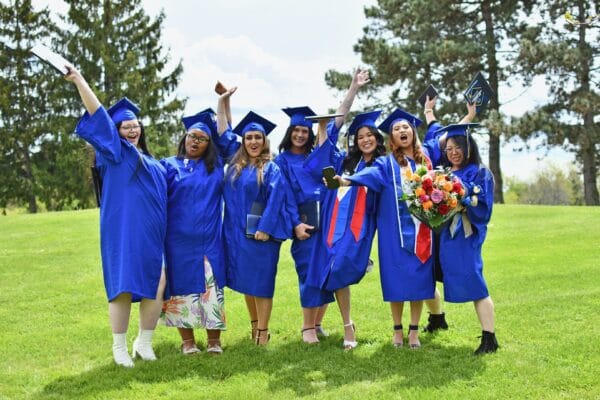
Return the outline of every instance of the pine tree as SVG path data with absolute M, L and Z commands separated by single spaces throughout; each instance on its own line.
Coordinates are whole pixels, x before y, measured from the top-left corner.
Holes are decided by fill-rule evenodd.
M 545 24 L 531 24 L 524 35 L 519 56 L 517 60 L 523 74 L 530 80 L 537 76 L 543 76 L 550 87 L 548 103 L 525 115 L 515 126 L 515 131 L 526 137 L 545 135 L 549 144 L 562 146 L 575 151 L 577 161 L 582 164 L 585 205 L 600 205 L 597 179 L 600 160 L 600 123 L 594 121 L 594 115 L 598 113 L 600 102 L 600 22 L 598 18 L 600 11 L 600 1 L 591 1 L 575 0 L 566 6 L 564 1 L 553 1 L 539 2 L 536 13 L 540 15 Z
M 500 57 L 497 48 L 501 42 L 507 42 L 520 32 L 519 12 L 531 8 L 530 1 L 511 0 L 507 1 L 479 0 L 466 1 L 444 0 L 437 1 L 415 0 L 405 1 L 379 0 L 377 5 L 365 8 L 365 14 L 370 22 L 353 50 L 361 54 L 362 61 L 373 68 L 373 83 L 370 87 L 370 95 L 378 104 L 390 102 L 391 108 L 401 107 L 413 112 L 417 104 L 416 100 L 430 82 L 437 87 L 445 101 L 435 114 L 445 116 L 444 123 L 457 122 L 466 111 L 462 94 L 477 71 L 483 71 L 495 93 L 486 111 L 478 117 L 483 119 L 489 134 L 489 166 L 496 180 L 495 197 L 496 202 L 503 202 L 502 179 L 500 167 L 500 136 L 508 131 L 503 117 L 499 112 L 500 103 L 497 96 L 499 83 L 510 78 L 507 74 L 509 70 L 502 68 L 507 59 Z M 327 71 L 326 82 L 333 87 L 340 88 L 347 82 L 348 76 L 335 71 Z M 376 99 L 375 92 L 392 87 L 388 100 Z
M 71 25 L 70 33 L 65 36 L 67 53 L 96 92 L 102 103 L 108 107 L 122 97 L 127 96 L 141 107 L 141 117 L 145 127 L 150 149 L 156 157 L 171 155 L 181 132 L 179 119 L 183 111 L 184 100 L 174 97 L 172 93 L 177 86 L 183 70 L 181 60 L 171 73 L 165 71 L 169 58 L 160 43 L 162 25 L 164 18 L 163 12 L 153 20 L 144 13 L 140 0 L 119 1 L 115 0 L 94 0 L 83 2 L 75 0 L 66 0 L 70 7 L 65 21 Z
M 33 160 L 45 136 L 49 131 L 48 122 L 53 111 L 49 101 L 50 86 L 56 77 L 50 70 L 40 67 L 39 63 L 32 62 L 29 50 L 36 42 L 53 37 L 59 31 L 50 19 L 48 8 L 38 12 L 34 11 L 30 0 L 13 0 L 6 4 L 0 3 L 0 159 L 0 206 L 4 211 L 9 204 L 21 205 L 26 203 L 29 212 L 37 212 L 38 208 L 37 196 L 40 186 L 35 173 L 36 167 Z

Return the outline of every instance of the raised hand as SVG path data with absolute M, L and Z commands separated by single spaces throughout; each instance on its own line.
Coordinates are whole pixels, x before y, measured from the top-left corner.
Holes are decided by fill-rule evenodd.
M 369 81 L 370 83 L 369 71 L 367 70 L 362 70 L 359 68 L 357 68 L 354 73 L 352 82 L 351 86 L 358 88 L 360 88 L 367 84 Z

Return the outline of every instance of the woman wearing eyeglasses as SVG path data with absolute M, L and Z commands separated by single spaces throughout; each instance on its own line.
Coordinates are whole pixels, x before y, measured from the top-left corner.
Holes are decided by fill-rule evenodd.
M 218 139 L 215 113 L 210 108 L 195 115 L 183 118 L 186 133 L 179 142 L 177 155 L 161 160 L 167 171 L 168 199 L 168 221 L 165 245 L 165 258 L 168 298 L 163 305 L 162 319 L 167 326 L 178 328 L 182 341 L 182 353 L 188 355 L 200 352 L 194 336 L 194 328 L 205 328 L 208 336 L 206 351 L 212 354 L 222 354 L 220 338 L 221 331 L 226 329 L 223 289 L 225 282 L 221 215 L 222 217 L 224 163 L 218 152 L 219 143 L 213 143 L 213 138 Z M 234 92 L 234 87 L 221 96 L 228 97 Z M 230 154 L 220 152 L 225 158 Z
M 65 78 L 76 86 L 87 111 L 76 126 L 76 133 L 93 146 L 96 151 L 96 166 L 103 181 L 100 208 L 100 240 L 104 281 L 109 304 L 109 315 L 113 336 L 113 356 L 116 364 L 131 368 L 135 365 L 128 352 L 126 339 L 132 302 L 140 302 L 140 332 L 133 344 L 133 356 L 139 355 L 143 360 L 156 360 L 151 341 L 162 305 L 162 294 L 158 292 L 161 275 L 167 211 L 167 192 L 164 168 L 147 150 L 143 127 L 138 119 L 139 108 L 127 99 L 122 99 L 106 111 L 77 69 L 68 66 L 69 71 Z

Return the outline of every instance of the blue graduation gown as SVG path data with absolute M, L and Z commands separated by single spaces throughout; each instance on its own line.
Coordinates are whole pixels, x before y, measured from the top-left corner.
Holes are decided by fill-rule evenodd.
M 379 193 L 379 200 L 377 211 L 378 245 L 381 283 L 384 301 L 394 302 L 423 300 L 433 298 L 435 286 L 433 276 L 433 257 L 429 257 L 423 264 L 415 254 L 416 238 L 420 222 L 411 216 L 405 201 L 399 200 L 402 195 L 401 168 L 392 154 L 384 157 L 379 157 L 371 167 L 367 168 L 348 178 L 355 184 L 367 186 L 370 190 Z M 409 159 L 409 164 L 413 171 L 416 169 L 415 161 Z
M 169 157 L 161 161 L 167 172 L 168 199 L 167 232 L 165 247 L 166 272 L 169 295 L 178 296 L 205 292 L 204 256 L 210 262 L 217 285 L 221 288 L 225 286 L 225 276 L 222 234 L 222 207 L 223 163 L 219 160 L 211 173 L 207 171 L 203 160 L 196 161 L 177 157 Z
M 260 297 L 272 298 L 274 293 L 275 279 L 281 242 L 270 240 L 265 242 L 247 238 L 245 234 L 247 214 L 251 211 L 252 203 L 256 201 L 261 202 L 265 207 L 257 229 L 266 233 L 275 238 L 283 240 L 289 238 L 292 230 L 291 222 L 285 208 L 286 192 L 284 179 L 278 166 L 273 162 L 268 162 L 264 167 L 262 185 L 258 185 L 255 168 L 251 166 L 244 168 L 238 178 L 232 182 L 230 175 L 226 175 L 223 188 L 225 201 L 224 226 L 226 273 L 226 282 L 228 287 L 244 294 Z
M 163 247 L 166 230 L 167 202 L 167 191 L 164 167 L 156 160 L 139 152 L 134 146 L 119 136 L 117 129 L 103 106 L 91 116 L 86 112 L 77 125 L 76 132 L 96 149 L 96 164 L 103 182 L 100 212 L 100 236 L 104 281 L 108 300 L 111 301 L 122 293 L 131 293 L 133 302 L 139 301 L 143 298 L 155 299 L 163 261 Z
M 321 182 L 317 181 L 305 170 L 303 166 L 307 156 L 303 154 L 295 154 L 289 151 L 285 151 L 280 154 L 274 160 L 281 169 L 286 182 L 288 210 L 293 228 L 301 223 L 299 216 L 298 207 L 306 202 L 319 201 L 321 189 L 325 186 Z M 324 304 L 334 301 L 333 293 L 321 290 L 317 287 L 305 284 L 312 251 L 315 244 L 316 235 L 312 233 L 310 238 L 301 241 L 294 237 L 291 248 L 291 253 L 294 260 L 299 283 L 300 300 L 302 307 L 318 307 Z
M 224 164 L 221 158 L 217 159 L 213 171 L 209 174 L 203 160 L 196 161 L 182 158 L 171 157 L 161 160 L 167 172 L 168 199 L 167 230 L 165 249 L 167 288 L 168 296 L 179 296 L 205 292 L 204 256 L 209 260 L 217 285 L 222 288 L 226 285 L 225 276 L 224 255 L 222 231 L 223 193 Z M 220 156 L 229 157 L 239 145 L 235 136 L 231 130 L 227 130 L 221 135 L 213 135 L 213 139 Z
M 321 223 L 322 229 L 317 232 L 315 236 L 316 243 L 313 249 L 308 270 L 307 284 L 330 291 L 334 291 L 359 282 L 366 272 L 373 239 L 376 227 L 375 220 L 376 195 L 365 188 L 353 187 L 346 187 L 335 190 L 324 189 L 321 193 Z M 329 166 L 333 166 L 338 174 L 342 175 L 342 164 L 346 154 L 338 150 L 332 142 L 328 140 L 314 150 L 305 162 L 305 168 L 317 182 L 322 182 L 322 168 Z M 366 165 L 361 160 L 355 171 L 361 171 Z
M 457 214 L 456 220 L 441 232 L 440 243 L 440 258 L 444 279 L 444 297 L 445 301 L 458 303 L 478 300 L 488 297 L 489 293 L 482 273 L 483 265 L 481 250 L 487 231 L 487 225 L 491 217 L 493 205 L 494 185 L 493 177 L 490 171 L 482 165 L 469 164 L 465 167 L 453 172 L 461 181 L 470 197 L 473 193 L 473 187 L 477 185 L 480 189 L 477 206 L 467 205 L 465 214 Z M 466 237 L 463 215 L 467 217 L 473 232 L 470 236 Z

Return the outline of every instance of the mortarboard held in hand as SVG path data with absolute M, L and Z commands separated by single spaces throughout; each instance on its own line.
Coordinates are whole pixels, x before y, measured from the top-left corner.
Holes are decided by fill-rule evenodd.
M 489 84 L 486 80 L 481 72 L 479 71 L 467 89 L 464 93 L 464 97 L 469 104 L 475 104 L 477 115 L 481 112 L 489 102 L 493 92 Z
M 438 96 L 438 92 L 435 87 L 431 84 L 429 84 L 429 85 L 421 95 L 418 99 L 418 102 L 422 105 L 420 106 L 424 107 L 428 96 L 430 100 Z

